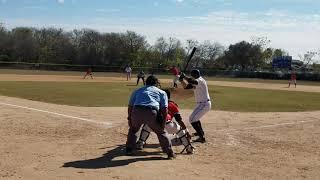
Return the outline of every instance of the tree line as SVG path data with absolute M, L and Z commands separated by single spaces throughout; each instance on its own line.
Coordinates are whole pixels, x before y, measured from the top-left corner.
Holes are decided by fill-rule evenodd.
M 184 42 L 174 37 L 160 37 L 152 44 L 148 43 L 146 37 L 133 31 L 127 31 L 123 33 L 118 33 L 110 32 L 104 33 L 89 29 L 85 29 L 68 31 L 58 28 L 43 28 L 17 27 L 9 30 L 0 24 L 0 61 L 17 62 L 46 63 L 82 65 L 124 66 L 128 64 L 132 66 L 140 66 L 153 67 L 178 65 L 182 67 L 188 55 L 194 46 L 198 48 L 192 61 L 191 66 L 202 68 L 223 69 L 233 69 L 248 70 L 268 68 L 273 57 L 288 55 L 284 50 L 269 47 L 270 41 L 265 37 L 256 37 L 251 39 L 251 42 L 243 41 L 225 47 L 218 42 L 208 40 L 201 42 L 190 39 Z

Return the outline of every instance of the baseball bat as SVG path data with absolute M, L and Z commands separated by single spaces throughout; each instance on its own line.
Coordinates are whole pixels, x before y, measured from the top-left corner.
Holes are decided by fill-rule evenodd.
M 188 58 L 185 66 L 183 70 L 184 73 L 186 71 L 191 60 L 194 55 L 197 48 L 195 46 L 192 50 L 192 51 Z

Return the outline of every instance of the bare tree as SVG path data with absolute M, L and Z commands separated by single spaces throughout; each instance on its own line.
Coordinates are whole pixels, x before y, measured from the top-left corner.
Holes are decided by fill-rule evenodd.
M 257 36 L 252 36 L 251 38 L 251 42 L 253 45 L 257 45 L 261 47 L 263 49 L 264 49 L 268 48 L 271 42 L 272 41 L 267 38 L 268 37 L 262 36 L 263 37 Z
M 299 56 L 300 60 L 304 62 L 304 64 L 308 65 L 309 64 L 314 62 L 315 60 L 315 58 L 317 54 L 317 52 L 313 51 L 308 51 L 303 55 L 300 54 Z

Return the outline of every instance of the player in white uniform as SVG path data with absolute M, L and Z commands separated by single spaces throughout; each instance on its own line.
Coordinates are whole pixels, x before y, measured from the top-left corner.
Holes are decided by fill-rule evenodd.
M 132 70 L 130 66 L 128 64 L 125 69 L 127 80 L 127 81 L 131 80 L 131 76 Z
M 206 81 L 201 77 L 200 72 L 199 70 L 195 69 L 190 72 L 192 73 L 191 74 L 192 78 L 186 76 L 182 73 L 179 79 L 185 90 L 186 89 L 193 89 L 196 103 L 196 106 L 189 118 L 189 120 L 192 126 L 195 130 L 197 132 L 194 134 L 200 137 L 194 141 L 203 143 L 206 141 L 204 136 L 204 132 L 200 120 L 205 114 L 211 110 L 211 102 Z M 184 81 L 185 79 L 188 83 L 188 84 Z

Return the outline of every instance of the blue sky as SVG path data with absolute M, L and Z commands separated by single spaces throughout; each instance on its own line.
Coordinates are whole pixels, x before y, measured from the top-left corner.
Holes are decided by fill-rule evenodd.
M 0 23 L 4 23 L 6 27 L 11 28 L 18 26 L 49 27 L 60 27 L 66 30 L 71 30 L 77 28 L 91 28 L 103 32 L 123 32 L 127 30 L 133 30 L 145 36 L 151 44 L 159 37 L 163 36 L 167 37 L 171 36 L 176 37 L 183 41 L 187 39 L 195 39 L 199 41 L 207 40 L 216 41 L 226 46 L 230 44 L 243 40 L 250 41 L 251 37 L 258 36 L 265 36 L 270 39 L 272 47 L 285 49 L 296 58 L 307 51 L 317 51 L 320 47 L 320 0 L 0 0 Z

